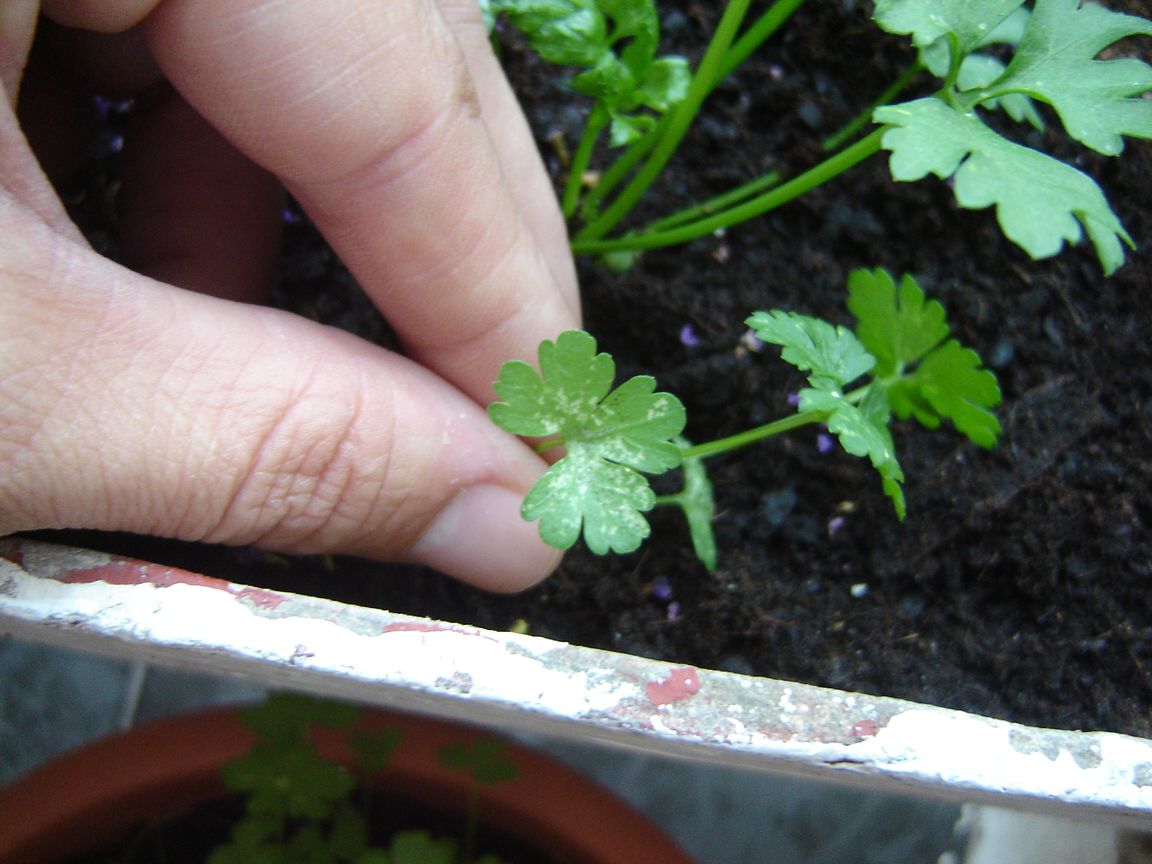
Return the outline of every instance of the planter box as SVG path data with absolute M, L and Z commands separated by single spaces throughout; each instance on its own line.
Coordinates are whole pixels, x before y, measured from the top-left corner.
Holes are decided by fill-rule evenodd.
M 686 667 L 505 632 L 496 632 L 234 584 L 167 567 L 17 538 L 0 539 L 0 632 L 106 654 L 251 677 L 267 683 L 458 720 L 636 748 L 648 751 L 855 785 L 879 792 L 928 795 L 1146 829 L 1152 822 L 1152 741 L 1114 734 L 1038 729 L 927 705 L 782 681 Z

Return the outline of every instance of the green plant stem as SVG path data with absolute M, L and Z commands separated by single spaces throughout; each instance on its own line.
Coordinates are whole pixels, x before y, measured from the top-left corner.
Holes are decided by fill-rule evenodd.
M 763 42 L 770 38 L 805 0 L 777 0 L 727 51 L 702 96 L 700 102 L 723 80 L 748 58 Z M 661 140 L 668 123 L 668 115 L 662 115 L 656 126 L 630 147 L 606 169 L 597 186 L 586 197 L 583 211 L 586 219 L 595 220 L 599 213 L 600 204 Z
M 720 439 L 694 445 L 683 451 L 682 458 L 707 458 L 751 445 L 755 442 L 805 426 L 824 422 L 830 416 L 824 411 L 807 411 L 788 416 L 754 428 Z
M 604 171 L 596 184 L 585 197 L 580 209 L 585 220 L 593 219 L 598 215 L 601 202 L 616 188 L 651 151 L 659 140 L 667 121 L 667 115 L 661 115 L 652 128 L 648 129 L 638 140 L 634 142 Z
M 890 103 L 909 85 L 924 68 L 919 62 L 914 62 L 871 104 L 838 130 L 823 141 L 822 146 L 825 152 L 833 151 L 841 147 L 864 127 L 870 123 L 872 114 L 876 108 Z
M 607 112 L 597 106 L 590 114 L 580 141 L 569 168 L 569 172 L 562 198 L 562 212 L 566 218 L 571 218 L 576 211 L 584 178 L 600 135 L 609 120 Z
M 710 199 L 702 203 L 676 212 L 651 223 L 646 230 L 654 233 L 674 228 L 719 213 L 779 184 L 781 177 L 780 171 L 773 171 L 760 176 L 734 189 Z
M 776 32 L 799 7 L 803 5 L 806 0 L 778 0 L 769 9 L 765 11 L 731 47 L 726 53 L 718 70 L 716 79 L 712 83 L 713 87 L 733 72 L 762 44 Z
M 644 250 L 680 244 L 748 220 L 777 208 L 846 171 L 878 152 L 885 129 L 881 128 L 795 178 L 745 202 L 718 213 L 672 229 L 656 232 L 647 229 L 619 238 L 606 240 L 590 239 L 580 235 L 572 242 L 572 251 L 577 254 L 602 254 L 610 252 Z
M 659 175 L 676 150 L 707 96 L 713 88 L 725 58 L 752 0 L 732 0 L 727 5 L 707 50 L 683 100 L 675 106 L 650 157 L 607 209 L 576 234 L 576 241 L 600 239 L 617 225 L 631 210 Z

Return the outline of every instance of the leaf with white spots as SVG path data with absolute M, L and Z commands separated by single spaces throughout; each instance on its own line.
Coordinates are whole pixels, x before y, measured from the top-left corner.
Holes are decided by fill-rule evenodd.
M 637 375 L 612 391 L 616 365 L 608 354 L 597 353 L 595 339 L 583 331 L 566 331 L 554 342 L 546 339 L 539 347 L 539 372 L 520 360 L 506 363 L 494 388 L 501 401 L 488 406 L 492 421 L 513 434 L 548 438 L 548 444 L 562 445 L 566 452 L 531 489 L 521 509 L 526 520 L 540 520 L 540 534 L 546 543 L 560 549 L 570 548 L 583 533 L 586 543 L 596 554 L 633 552 L 651 531 L 643 513 L 655 506 L 655 497 L 643 473 L 657 474 L 680 465 L 681 451 L 673 439 L 682 431 L 686 418 L 682 404 L 671 394 L 655 392 L 655 379 Z

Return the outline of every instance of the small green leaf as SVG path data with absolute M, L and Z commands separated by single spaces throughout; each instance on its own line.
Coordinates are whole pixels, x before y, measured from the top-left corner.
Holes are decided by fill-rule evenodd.
M 360 711 L 353 705 L 292 692 L 273 692 L 268 695 L 264 701 L 237 709 L 237 715 L 242 723 L 263 738 L 280 741 L 296 739 L 306 734 L 314 726 L 333 728 L 347 728 L 354 724 Z
M 926 428 L 937 429 L 942 418 L 949 418 L 960 432 L 982 447 L 992 447 L 1002 427 L 990 409 L 1000 403 L 1000 392 L 994 373 L 984 368 L 977 353 L 948 338 L 950 331 L 942 305 L 926 298 L 918 283 L 909 274 L 902 277 L 899 287 L 885 270 L 858 270 L 850 274 L 848 308 L 858 318 L 857 333 L 866 346 L 878 359 L 875 375 L 886 379 L 887 397 L 893 413 L 902 420 L 914 416 Z
M 615 364 L 609 355 L 596 352 L 596 343 L 592 336 L 582 331 L 565 331 L 555 343 L 545 340 L 539 347 L 539 373 L 528 364 L 520 361 L 510 361 L 504 364 L 494 390 L 504 401 L 491 404 L 488 409 L 491 419 L 502 428 L 516 435 L 540 437 L 558 435 L 566 437 L 574 430 L 579 430 L 610 390 L 615 373 Z
M 250 812 L 293 818 L 325 818 L 331 811 L 334 804 L 348 794 L 355 784 L 352 774 L 343 766 L 324 760 L 310 741 L 264 741 L 257 744 L 245 755 L 222 766 L 222 776 L 231 790 L 249 793 L 248 808 Z
M 985 89 L 1002 77 L 1007 65 L 991 53 L 970 53 L 962 59 L 955 83 L 956 88 L 962 92 Z M 981 95 L 980 104 L 988 108 L 1001 108 L 1014 120 L 1027 122 L 1039 131 L 1045 128 L 1044 122 L 1031 99 L 1023 93 L 1008 93 L 996 98 Z M 1021 39 L 1028 25 L 1031 13 L 1026 7 L 1019 7 L 990 31 L 976 48 L 981 49 L 992 46 L 1009 46 L 1014 49 Z M 945 79 L 950 71 L 953 44 L 945 35 L 931 44 L 920 48 L 920 62 L 934 74 Z
M 390 841 L 388 864 L 455 864 L 456 856 L 456 844 L 451 838 L 435 838 L 428 831 L 413 830 L 398 832 Z
M 506 745 L 500 740 L 483 738 L 475 741 L 470 745 L 458 744 L 450 744 L 442 747 L 439 754 L 441 763 L 454 770 L 469 773 L 476 782 L 486 785 L 495 785 L 513 780 L 518 776 L 518 770 L 515 762 L 508 753 Z
M 891 151 L 890 170 L 896 180 L 919 180 L 931 172 L 942 179 L 954 178 L 954 194 L 959 205 L 973 210 L 995 205 L 997 217 L 1004 234 L 1036 259 L 1058 254 L 1065 241 L 1077 243 L 1086 229 L 1107 275 L 1124 263 L 1121 242 L 1134 245 L 1095 182 L 1077 169 L 1004 138 L 985 126 L 974 113 L 962 113 L 934 96 L 912 101 L 875 110 L 874 120 L 891 126 L 883 136 L 883 146 Z
M 1136 57 L 1103 61 L 1095 59 L 1100 52 L 1121 39 L 1136 35 L 1152 36 L 1152 21 L 1111 11 L 1099 5 L 1078 0 L 1037 0 L 1029 23 L 1005 75 L 990 88 L 992 94 L 1019 92 L 1051 104 L 1071 137 L 1106 155 L 1118 155 L 1123 149 L 1123 135 L 1152 139 L 1152 101 L 1141 97 L 1152 89 L 1152 66 Z
M 857 269 L 850 274 L 848 282 L 849 297 L 847 303 L 848 309 L 857 319 L 856 333 L 864 346 L 877 360 L 874 374 L 881 377 L 901 373 L 906 365 L 917 362 L 949 335 L 950 329 L 945 320 L 946 314 L 941 304 L 934 300 L 929 301 L 913 277 L 905 275 L 897 287 L 891 275 L 883 269 Z
M 960 54 L 966 55 L 987 42 L 990 33 L 1019 7 L 1023 5 L 1024 0 L 877 0 L 873 18 L 880 27 L 891 33 L 911 36 L 914 45 L 921 47 L 927 46 L 948 35 L 955 36 Z
M 389 764 L 396 749 L 402 741 L 402 732 L 394 729 L 385 729 L 375 732 L 359 731 L 350 736 L 349 743 L 359 756 L 359 768 L 368 773 L 376 773 L 382 770 Z
M 847 328 L 833 325 L 823 320 L 779 310 L 767 312 L 756 311 L 745 322 L 762 341 L 782 346 L 782 358 L 799 369 L 811 373 L 809 379 L 813 386 L 825 390 L 839 389 L 872 369 L 876 362 L 856 336 Z
M 884 491 L 892 501 L 897 514 L 901 520 L 905 518 L 906 506 L 902 486 L 904 476 L 896 457 L 894 444 L 888 426 L 888 406 L 884 386 L 874 381 L 860 405 L 853 404 L 839 392 L 813 388 L 802 389 L 799 395 L 799 410 L 825 412 L 828 416 L 826 422 L 829 430 L 836 435 L 845 451 L 859 457 L 867 457 L 880 474 Z
M 642 514 L 654 507 L 655 497 L 647 479 L 633 469 L 601 459 L 592 449 L 577 444 L 569 444 L 569 453 L 553 465 L 533 487 L 523 502 L 521 513 L 527 521 L 540 520 L 539 533 L 544 542 L 557 549 L 569 549 L 582 534 L 588 546 L 595 554 L 606 554 L 610 551 L 625 554 L 635 551 L 650 534 L 650 526 Z
M 571 81 L 574 90 L 598 101 L 611 117 L 611 145 L 618 146 L 632 142 L 651 126 L 653 118 L 635 112 L 644 106 L 662 113 L 684 98 L 690 77 L 685 59 L 677 57 L 656 58 L 659 36 L 659 20 L 654 0 L 486 0 L 488 17 L 503 13 L 512 25 L 521 31 L 539 56 L 549 62 L 583 69 Z
M 685 98 L 691 81 L 691 72 L 686 59 L 679 56 L 669 56 L 656 59 L 652 64 L 647 75 L 633 95 L 637 103 L 663 113 Z
M 681 402 L 669 394 L 655 392 L 655 380 L 648 376 L 633 377 L 611 392 L 616 365 L 607 354 L 597 353 L 595 340 L 584 331 L 566 331 L 554 343 L 546 339 L 539 347 L 540 373 L 518 360 L 506 363 L 494 388 L 503 401 L 488 406 L 492 421 L 513 434 L 554 437 L 568 452 L 543 475 L 527 496 L 521 510 L 526 520 L 540 519 L 540 537 L 555 548 L 568 549 L 582 533 L 588 545 L 597 554 L 634 551 L 651 530 L 642 514 L 653 507 L 656 498 L 642 472 L 661 473 L 680 463 L 680 449 L 672 440 L 683 428 L 686 416 Z
M 987 448 L 995 445 L 1002 426 L 991 409 L 1000 403 L 1001 394 L 994 374 L 983 367 L 979 354 L 954 340 L 950 340 L 926 356 L 913 373 L 892 387 L 890 396 L 894 413 L 903 419 L 913 414 L 927 428 L 936 428 L 940 417 L 948 417 L 960 432 L 978 445 Z

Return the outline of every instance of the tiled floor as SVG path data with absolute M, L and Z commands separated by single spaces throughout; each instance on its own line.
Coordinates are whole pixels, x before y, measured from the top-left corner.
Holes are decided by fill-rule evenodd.
M 550 739 L 533 739 L 532 743 L 581 768 L 650 815 L 702 864 L 933 864 L 952 844 L 952 827 L 960 813 L 956 806 L 918 799 L 883 796 L 756 773 L 738 771 Z M 129 664 L 0 637 L 0 785 L 63 751 L 128 725 L 208 705 L 258 698 L 263 688 L 250 682 Z

